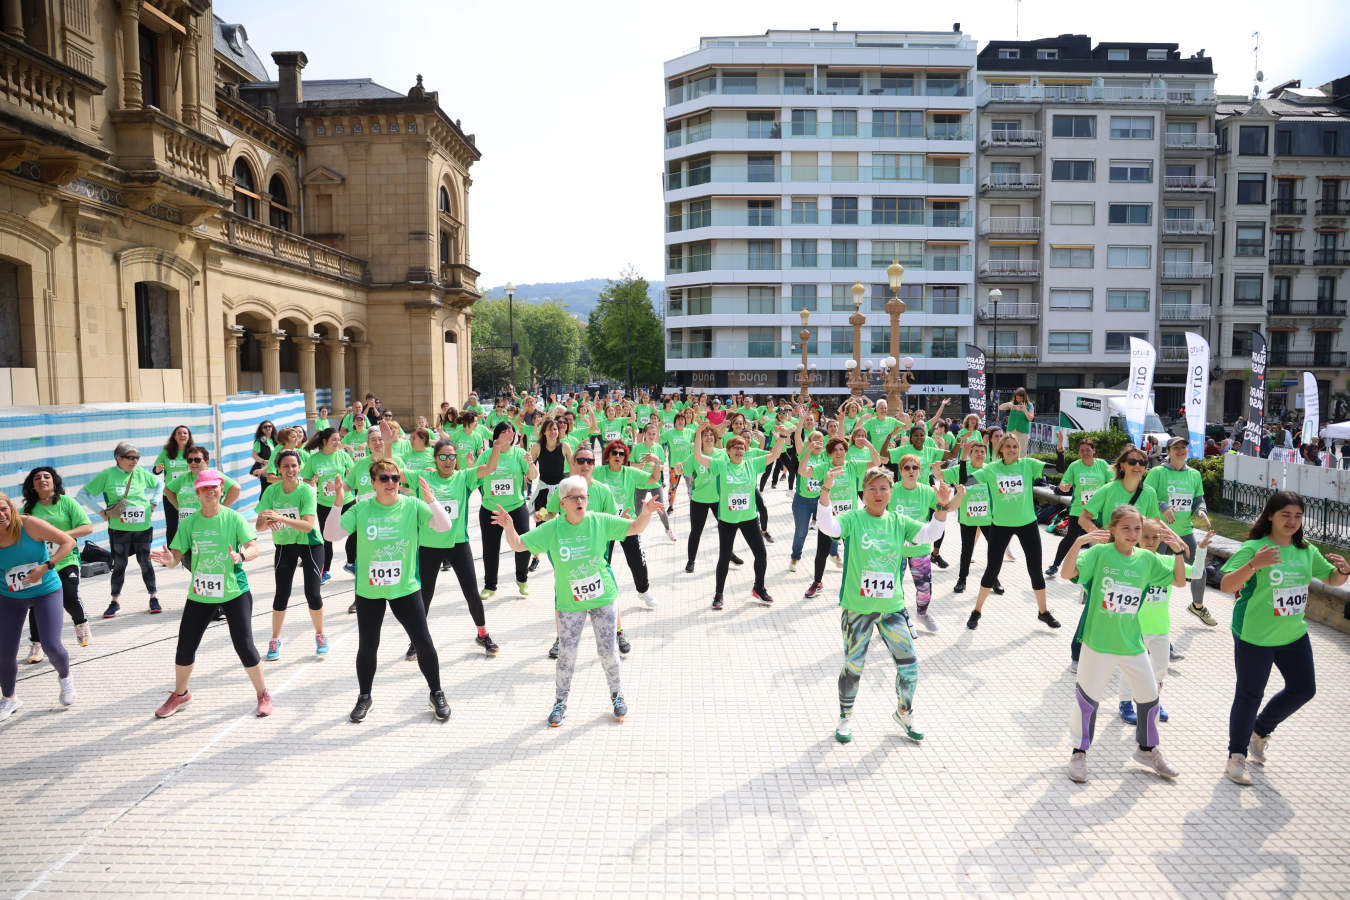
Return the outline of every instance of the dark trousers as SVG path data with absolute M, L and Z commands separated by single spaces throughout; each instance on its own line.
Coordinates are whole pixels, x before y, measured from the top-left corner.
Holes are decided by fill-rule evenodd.
M 492 522 L 492 512 L 485 507 L 479 507 L 479 517 L 483 546 L 484 590 L 496 590 L 497 581 L 502 533 L 502 528 Z M 508 513 L 518 534 L 525 534 L 529 528 L 530 515 L 525 503 Z M 527 551 L 515 553 L 515 573 L 517 582 L 526 582 L 531 554 Z
M 976 541 L 978 538 L 981 526 L 960 524 L 959 527 L 961 544 L 958 574 L 958 581 L 965 581 L 968 576 Z
M 1045 587 L 1042 563 L 1041 543 L 1038 524 L 1035 520 L 1017 527 L 992 525 L 984 527 L 988 548 L 986 568 L 981 580 L 981 587 L 992 588 L 997 582 L 1006 549 L 1015 535 L 1023 549 L 1028 573 L 1033 589 L 1042 591 Z
M 644 551 L 641 544 L 639 535 L 630 535 L 620 542 L 627 563 L 633 578 L 636 590 L 640 593 L 646 593 L 649 589 L 649 576 Z M 614 542 L 610 541 L 606 549 L 605 558 L 607 563 L 611 560 Z
M 260 657 L 253 639 L 251 624 L 252 606 L 252 592 L 247 591 L 221 604 L 205 603 L 190 599 L 186 601 L 180 623 L 175 661 L 176 665 L 189 666 L 194 664 L 196 652 L 206 629 L 215 618 L 218 609 L 224 612 L 234 648 L 244 668 L 250 668 L 259 664 Z
M 1066 532 L 1056 549 L 1052 565 L 1058 568 L 1062 563 L 1074 542 L 1085 534 L 1076 517 L 1070 517 Z
M 757 508 L 759 527 L 762 532 L 767 533 L 768 529 L 768 518 L 767 507 L 763 499 L 761 492 L 757 489 L 755 492 L 755 497 Z
M 697 501 L 691 499 L 689 505 L 690 528 L 687 546 L 688 562 L 693 563 L 695 559 L 706 520 L 709 515 L 716 516 L 717 503 L 705 503 Z
M 1251 733 L 1267 738 L 1277 726 L 1314 697 L 1316 690 L 1313 656 L 1309 639 L 1306 634 L 1293 643 L 1273 647 L 1254 645 L 1234 636 L 1236 679 L 1234 700 L 1230 711 L 1228 752 L 1246 755 Z M 1285 682 L 1284 688 L 1270 699 L 1263 710 L 1260 706 L 1272 667 L 1277 668 Z
M 120 598 L 129 557 L 134 556 L 140 568 L 144 585 L 150 596 L 154 597 L 157 592 L 156 574 L 150 559 L 152 530 L 128 531 L 110 529 L 108 533 L 111 551 L 113 558 L 110 583 L 111 597 Z
M 757 529 L 755 519 L 734 523 L 729 523 L 718 520 L 719 546 L 719 554 L 716 569 L 716 594 L 722 594 L 729 568 L 736 535 L 742 533 L 754 557 L 754 589 L 763 590 L 767 566 L 767 554 L 761 531 Z
M 323 540 L 322 571 L 326 573 L 331 571 L 334 552 L 332 541 Z M 317 506 L 317 518 L 319 529 L 321 533 L 329 517 L 337 507 L 333 506 L 325 506 L 321 504 Z M 338 516 L 342 510 L 338 510 Z
M 822 582 L 826 563 L 832 551 L 837 549 L 835 540 L 828 537 L 817 529 L 817 544 L 814 561 L 814 574 L 813 581 L 817 583 Z
M 166 527 L 165 531 L 166 537 L 165 541 L 166 545 L 171 545 L 178 529 L 179 519 L 179 515 L 178 508 L 172 503 L 166 501 L 163 508 Z
M 87 616 L 79 596 L 80 569 L 78 564 L 57 570 L 62 584 L 62 600 L 65 611 L 71 616 L 73 624 L 80 625 L 87 622 Z M 29 609 L 29 631 L 31 643 L 41 643 L 36 607 Z
M 386 605 L 403 627 L 418 655 L 417 661 L 431 691 L 441 691 L 439 660 L 429 632 L 425 608 L 419 590 L 402 597 L 389 600 L 357 597 L 357 614 L 359 638 L 356 659 L 359 693 L 370 694 L 377 666 L 377 657 Z
M 485 609 L 478 590 L 475 568 L 469 544 L 467 540 L 448 548 L 419 547 L 419 578 L 421 582 L 424 611 L 428 611 L 435 591 L 442 564 L 448 561 L 453 569 L 475 625 L 480 628 L 485 627 Z
M 309 610 L 320 610 L 323 606 L 320 586 L 322 573 L 322 547 L 318 545 L 300 544 L 282 544 L 274 547 L 274 576 L 275 592 L 273 606 L 274 611 L 283 611 L 288 607 L 296 565 L 302 568 L 305 596 Z

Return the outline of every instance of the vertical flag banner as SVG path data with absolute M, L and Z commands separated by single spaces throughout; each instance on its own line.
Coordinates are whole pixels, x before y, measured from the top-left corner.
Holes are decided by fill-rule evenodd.
M 986 359 L 984 351 L 976 345 L 967 343 L 965 347 L 967 362 L 968 401 L 970 412 L 979 416 L 980 428 L 985 426 L 987 409 L 986 400 Z
M 1205 424 L 1206 423 L 1210 357 L 1210 345 L 1204 337 L 1194 332 L 1186 332 L 1188 363 L 1185 390 L 1185 412 L 1189 441 L 1188 457 L 1193 458 L 1202 458 L 1204 454 Z
M 1265 384 L 1267 360 L 1267 346 L 1263 335 L 1255 331 L 1251 336 L 1252 345 L 1251 360 L 1251 376 L 1247 419 L 1240 451 L 1243 455 L 1260 456 L 1265 404 Z
M 1301 442 L 1310 444 L 1316 442 L 1320 429 L 1320 404 L 1317 380 L 1312 372 L 1304 371 L 1302 375 L 1304 398 L 1305 416 L 1303 422 L 1301 437 Z
M 1128 392 L 1125 402 L 1126 424 L 1131 441 L 1137 447 L 1142 447 L 1143 441 L 1145 420 L 1152 388 L 1157 354 L 1153 345 L 1137 338 L 1130 337 L 1131 357 Z

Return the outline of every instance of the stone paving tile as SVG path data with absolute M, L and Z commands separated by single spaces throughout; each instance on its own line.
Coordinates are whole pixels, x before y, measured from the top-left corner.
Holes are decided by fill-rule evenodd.
M 1207 598 L 1222 627 L 1209 630 L 1176 607 L 1173 638 L 1187 659 L 1172 664 L 1163 700 L 1173 719 L 1162 726 L 1163 746 L 1183 775 L 1170 785 L 1128 761 L 1134 731 L 1104 708 L 1086 786 L 1065 779 L 1072 686 L 1067 646 L 1079 609 L 1073 586 L 1051 580 L 1051 607 L 1066 625 L 1054 633 L 1037 622 L 1023 563 L 1004 565 L 1005 597 L 992 597 L 978 631 L 963 628 L 974 594 L 952 595 L 955 569 L 936 570 L 933 609 L 942 631 L 917 640 L 921 677 L 916 706 L 927 740 L 919 747 L 900 738 L 891 719 L 895 676 L 883 647 L 874 649 L 863 677 L 851 745 L 832 740 L 841 647 L 836 596 L 803 599 L 809 572 L 787 574 L 789 496 L 769 493 L 777 542 L 769 546 L 772 610 L 749 602 L 750 566 L 731 570 L 725 612 L 709 611 L 716 534 L 707 532 L 696 575 L 683 573 L 685 516 L 676 514 L 677 545 L 652 528 L 646 541 L 658 609 L 642 609 L 620 554 L 616 561 L 626 631 L 635 647 L 622 669 L 630 717 L 615 724 L 591 638 L 584 638 L 567 720 L 559 730 L 543 726 L 553 698 L 551 574 L 545 561 L 524 600 L 510 587 L 487 603 L 489 628 L 503 650 L 494 660 L 480 654 L 454 578 L 443 578 L 431 615 L 453 717 L 442 726 L 429 716 L 424 684 L 392 616 L 386 623 L 371 715 L 360 727 L 345 721 L 355 694 L 352 579 L 340 571 L 325 592 L 332 652 L 317 660 L 303 603 L 289 612 L 283 660 L 265 666 L 277 713 L 264 721 L 251 716 L 253 697 L 222 626 L 210 629 L 199 653 L 191 704 L 168 721 L 151 716 L 169 688 L 184 576 L 160 571 L 165 615 L 146 615 L 134 573 L 118 619 L 94 622 L 94 645 L 72 649 L 80 702 L 64 711 L 49 665 L 20 666 L 22 712 L 0 728 L 0 815 L 6 823 L 0 893 L 24 896 L 237 896 L 243 893 L 328 896 L 893 897 L 897 895 L 1345 896 L 1350 887 L 1342 841 L 1350 816 L 1344 750 L 1350 738 L 1350 637 L 1313 625 L 1320 693 L 1271 741 L 1271 761 L 1245 791 L 1221 778 L 1232 675 L 1229 601 L 1213 590 Z M 269 634 L 271 578 L 269 549 L 249 567 L 260 650 Z M 96 616 L 107 603 L 107 578 L 86 584 L 86 603 Z M 829 565 L 825 585 L 837 592 L 840 572 Z M 946 556 L 955 560 L 959 539 L 953 528 Z

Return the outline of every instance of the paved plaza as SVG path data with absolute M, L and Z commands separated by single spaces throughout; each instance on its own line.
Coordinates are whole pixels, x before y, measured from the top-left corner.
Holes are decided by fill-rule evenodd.
M 325 592 L 332 652 L 316 659 L 304 600 L 290 609 L 282 660 L 263 664 L 277 710 L 268 720 L 252 716 L 254 698 L 222 624 L 210 628 L 199 653 L 191 704 L 167 721 L 151 716 L 172 685 L 174 647 L 185 582 L 182 571 L 160 572 L 164 616 L 148 616 L 133 562 L 121 617 L 94 621 L 94 644 L 71 648 L 79 700 L 69 711 L 57 704 L 57 680 L 47 663 L 20 666 L 21 712 L 0 728 L 4 853 L 0 857 L 0 894 L 22 896 L 231 895 L 427 897 L 1064 895 L 1081 896 L 1346 896 L 1350 885 L 1344 842 L 1350 820 L 1350 636 L 1312 624 L 1319 688 L 1317 699 L 1278 730 L 1253 787 L 1240 788 L 1222 777 L 1233 676 L 1229 600 L 1211 589 L 1207 600 L 1221 627 L 1208 629 L 1174 603 L 1174 641 L 1186 658 L 1172 664 L 1164 696 L 1163 749 L 1182 774 L 1171 784 L 1128 760 L 1135 736 L 1106 697 L 1086 786 L 1065 778 L 1073 678 L 1067 667 L 1069 638 L 1080 609 L 1073 586 L 1052 580 L 1049 603 L 1066 627 L 1052 632 L 1037 622 L 1023 564 L 1004 566 L 1005 597 L 992 597 L 977 632 L 964 627 L 974 594 L 952 595 L 956 569 L 936 570 L 933 610 L 942 631 L 918 639 L 921 680 L 915 706 L 926 741 L 912 745 L 893 722 L 894 669 L 880 640 L 873 642 L 848 745 L 833 740 L 841 651 L 836 568 L 827 567 L 825 596 L 804 600 L 810 567 L 789 575 L 790 496 L 781 489 L 768 495 L 776 541 L 770 547 L 771 610 L 749 602 L 750 565 L 731 571 L 724 612 L 709 610 L 717 536 L 707 531 L 696 575 L 684 575 L 684 494 L 672 545 L 655 522 L 645 537 L 658 609 L 642 609 L 620 553 L 615 555 L 625 629 L 634 646 L 622 669 L 630 716 L 616 724 L 592 638 L 584 636 L 567 719 L 557 730 L 543 724 L 553 702 L 551 573 L 545 560 L 522 600 L 511 586 L 487 603 L 489 631 L 503 648 L 495 659 L 483 656 L 454 577 L 444 575 L 430 615 L 453 717 L 439 725 L 428 711 L 425 685 L 393 617 L 387 618 L 371 714 L 362 726 L 346 721 L 356 693 L 351 577 L 339 571 Z M 270 633 L 271 550 L 265 537 L 262 556 L 249 566 L 260 651 Z M 107 605 L 108 578 L 89 580 L 84 599 L 94 617 Z M 955 525 L 944 556 L 959 557 Z

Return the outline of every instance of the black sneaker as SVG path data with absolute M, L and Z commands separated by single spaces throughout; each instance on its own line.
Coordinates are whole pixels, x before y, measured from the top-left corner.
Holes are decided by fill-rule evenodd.
M 491 638 L 487 633 L 475 637 L 476 644 L 483 647 L 488 656 L 494 655 L 499 651 L 499 647 Z
M 618 629 L 616 633 L 616 638 L 620 654 L 626 656 L 631 650 L 631 644 L 626 638 L 622 629 Z
M 1001 582 L 996 581 L 996 582 L 992 589 L 993 594 L 1002 595 L 1005 593 L 1005 589 L 1001 584 Z
M 548 652 L 548 658 L 555 660 L 558 658 L 560 650 L 560 640 L 556 638 Z
M 689 574 L 693 574 L 695 569 L 695 563 L 691 560 L 689 560 L 684 568 L 684 571 Z
M 415 661 L 418 655 L 414 644 L 410 644 L 405 654 L 405 660 L 411 661 Z
M 765 530 L 762 534 L 763 539 L 767 543 L 774 543 L 773 537 Z
M 1048 567 L 1044 570 L 1044 575 L 1048 577 L 1052 577 L 1056 575 L 1058 570 L 1058 565 L 1053 564 Z
M 531 573 L 535 572 L 539 566 L 539 557 L 536 556 L 532 558 L 527 571 Z
M 730 558 L 730 562 L 738 566 L 744 565 L 744 560 L 738 556 L 733 553 Z
M 370 694 L 360 694 L 353 709 L 349 715 L 350 720 L 354 723 L 359 723 L 363 721 L 372 705 L 372 699 Z
M 451 712 L 450 707 L 443 691 L 438 690 L 430 692 L 429 701 L 434 713 L 436 719 L 443 722 L 449 719 Z
M 715 595 L 712 601 L 711 608 L 714 610 L 723 610 L 723 597 L 720 593 Z
M 931 558 L 931 562 L 942 569 L 946 569 L 949 565 L 947 561 L 940 556 L 935 554 Z
M 1051 612 L 1047 610 L 1047 611 L 1038 613 L 1037 619 L 1044 623 L 1049 627 L 1053 629 L 1061 628 L 1061 623 L 1055 618 Z
M 822 592 L 823 588 L 822 582 L 817 581 L 813 581 L 805 592 L 805 598 L 810 599 L 817 597 Z
M 149 614 L 158 614 L 162 613 L 162 608 L 157 598 L 151 597 L 149 600 Z M 222 616 L 223 614 L 223 610 L 221 610 Z
M 752 589 L 752 599 L 767 606 L 773 603 L 772 598 L 764 587 L 761 587 Z
M 966 585 L 966 579 L 959 579 L 956 583 L 953 588 L 953 593 L 960 593 L 964 592 Z
M 971 630 L 975 630 L 978 626 L 982 613 L 978 610 L 972 610 L 965 627 Z
M 348 614 L 355 614 L 357 605 L 355 599 L 350 605 L 347 610 Z

